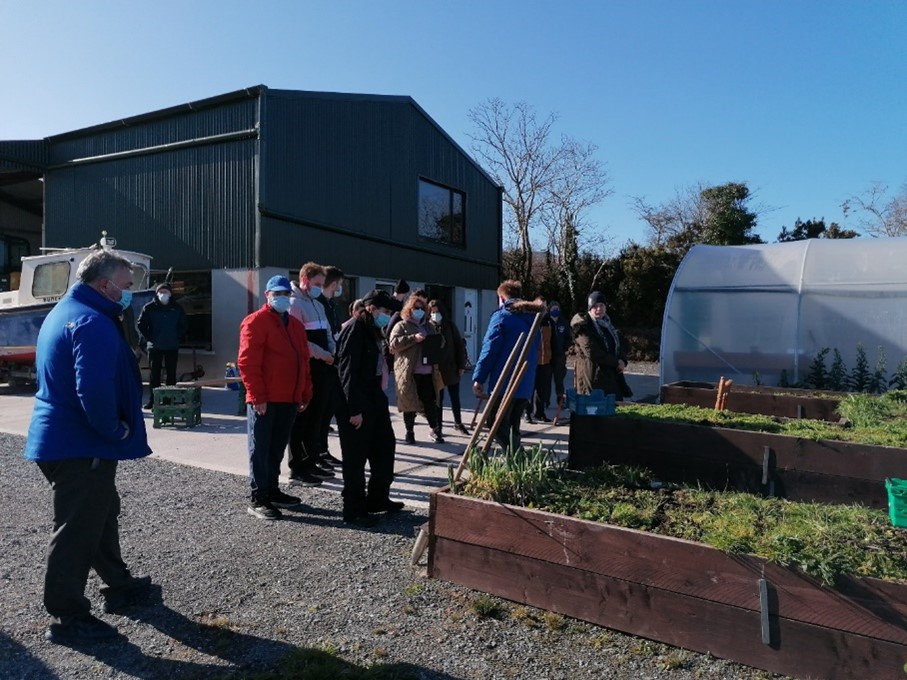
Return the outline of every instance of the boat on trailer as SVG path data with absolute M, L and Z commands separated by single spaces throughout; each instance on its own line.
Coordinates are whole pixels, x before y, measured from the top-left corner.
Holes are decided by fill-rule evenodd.
M 106 230 L 96 244 L 81 248 L 43 248 L 43 254 L 21 258 L 22 266 L 18 289 L 0 293 L 0 381 L 15 382 L 34 379 L 35 350 L 39 330 L 48 313 L 76 281 L 76 275 L 80 264 L 92 253 L 100 249 L 113 250 L 116 246 L 116 240 L 108 236 Z M 133 266 L 133 294 L 131 322 L 137 317 L 145 303 L 152 299 L 153 291 L 150 287 L 150 273 L 151 255 L 117 249 L 117 253 L 130 261 Z

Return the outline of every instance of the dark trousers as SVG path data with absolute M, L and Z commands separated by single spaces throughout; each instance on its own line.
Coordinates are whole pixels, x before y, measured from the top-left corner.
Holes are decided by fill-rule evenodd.
M 319 360 L 311 359 L 310 364 L 312 383 L 312 398 L 305 410 L 297 414 L 293 424 L 289 440 L 289 466 L 292 472 L 301 473 L 316 462 L 321 451 L 321 430 L 325 412 L 330 402 L 331 371 L 336 373 L 336 369 Z
M 437 403 L 437 394 L 435 390 L 433 378 L 432 374 L 414 374 L 413 376 L 419 400 L 426 418 L 432 430 L 437 430 L 440 426 L 440 410 Z M 416 412 L 403 412 L 406 431 L 411 432 L 414 428 Z
M 264 414 L 260 415 L 255 411 L 251 404 L 247 404 L 247 425 L 251 497 L 253 501 L 266 502 L 270 494 L 279 489 L 279 477 L 282 459 L 297 412 L 296 405 L 291 403 L 268 403 Z
M 153 389 L 161 385 L 162 367 L 165 374 L 165 381 L 166 385 L 176 385 L 176 373 L 178 357 L 178 350 L 165 350 L 149 349 L 150 374 L 149 383 L 152 391 L 151 396 L 153 399 Z
M 443 423 L 443 412 L 444 394 L 446 390 L 450 397 L 451 408 L 455 424 L 462 424 L 460 391 L 460 382 L 447 385 L 439 392 L 438 399 L 438 419 L 439 423 Z
M 503 448 L 517 450 L 521 445 L 520 421 L 529 404 L 529 399 L 513 398 L 509 407 L 495 436 L 496 443 Z M 492 409 L 486 424 L 490 428 L 496 420 L 500 402 L 498 402 Z
M 336 416 L 338 408 L 343 398 L 343 394 L 338 370 L 333 370 L 328 372 L 327 385 L 326 384 L 327 403 L 324 409 L 318 449 L 319 453 L 328 452 L 328 439 L 330 423 L 332 419 Z
M 376 379 L 374 387 L 368 391 L 373 395 L 363 412 L 363 422 L 359 429 L 353 428 L 348 421 L 350 416 L 344 403 L 338 411 L 337 423 L 342 452 L 343 498 L 343 513 L 345 518 L 350 519 L 365 512 L 367 502 L 380 503 L 388 499 L 393 476 L 396 439 L 392 428 L 387 399 Z M 367 461 L 370 471 L 367 493 L 365 479 L 365 465 Z
M 534 406 L 535 416 L 540 418 L 545 416 L 545 410 L 548 406 L 550 401 L 551 393 L 553 370 L 552 363 L 538 365 L 536 369 L 534 389 Z
M 89 570 L 93 568 L 104 583 L 111 587 L 123 586 L 132 577 L 122 558 L 119 541 L 118 517 L 120 510 L 120 498 L 114 484 L 118 461 L 85 458 L 37 463 L 51 485 L 53 492 L 54 528 L 48 551 L 43 603 L 53 617 L 80 616 L 90 613 L 90 601 L 84 596 Z

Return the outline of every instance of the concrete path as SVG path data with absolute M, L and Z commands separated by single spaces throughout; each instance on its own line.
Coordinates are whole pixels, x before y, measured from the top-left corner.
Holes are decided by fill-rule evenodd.
M 205 387 L 202 392 L 202 424 L 191 429 L 171 427 L 152 428 L 151 412 L 145 412 L 149 442 L 157 458 L 183 464 L 220 471 L 244 477 L 248 476 L 248 457 L 246 445 L 246 417 L 238 415 L 237 391 Z M 412 445 L 403 444 L 404 424 L 392 401 L 391 413 L 394 429 L 398 436 L 392 496 L 412 506 L 426 507 L 432 490 L 447 484 L 448 465 L 457 466 L 470 437 L 454 431 L 449 404 L 444 408 L 444 444 L 434 444 L 429 437 L 429 428 L 422 417 L 417 418 L 415 432 L 417 443 Z M 25 437 L 33 407 L 33 391 L 1 385 L 0 390 L 0 431 Z M 549 423 L 523 424 L 524 444 L 540 443 L 566 456 L 569 433 L 569 412 L 562 416 L 564 424 L 556 426 Z M 627 378 L 636 399 L 650 398 L 658 394 L 658 376 L 628 374 Z M 471 392 L 468 381 L 461 383 L 464 423 L 468 425 L 472 419 L 476 401 Z M 336 479 L 325 481 L 322 487 L 339 492 L 342 487 L 339 468 Z M 336 433 L 330 433 L 329 448 L 333 455 L 340 457 L 340 445 Z M 304 497 L 306 488 L 294 487 L 292 492 Z M 282 481 L 288 481 L 285 461 Z M 553 417 L 555 409 L 549 409 L 549 417 Z

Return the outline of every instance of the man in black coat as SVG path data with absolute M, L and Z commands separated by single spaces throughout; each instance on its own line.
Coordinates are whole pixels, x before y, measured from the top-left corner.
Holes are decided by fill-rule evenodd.
M 175 385 L 178 354 L 181 339 L 185 335 L 188 325 L 186 315 L 182 307 L 172 299 L 172 286 L 168 283 L 161 283 L 156 288 L 155 298 L 144 306 L 138 320 L 138 330 L 147 346 L 150 366 L 150 397 L 144 408 L 152 409 L 154 389 L 161 385 L 162 367 L 165 372 L 165 381 L 167 385 Z

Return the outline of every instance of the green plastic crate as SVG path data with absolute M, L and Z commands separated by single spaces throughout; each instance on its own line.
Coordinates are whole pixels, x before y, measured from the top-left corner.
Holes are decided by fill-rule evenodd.
M 907 480 L 895 478 L 887 478 L 885 484 L 888 492 L 889 506 L 889 513 L 892 524 L 897 527 L 907 528 Z

